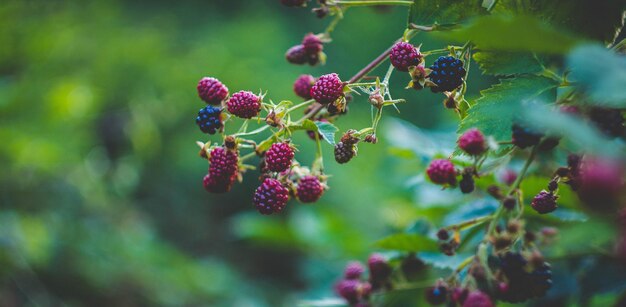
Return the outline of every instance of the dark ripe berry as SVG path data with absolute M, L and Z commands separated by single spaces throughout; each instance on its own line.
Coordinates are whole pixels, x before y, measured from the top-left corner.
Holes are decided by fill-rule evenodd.
M 602 211 L 610 210 L 616 206 L 621 192 L 624 185 L 624 175 L 623 166 L 614 161 L 595 158 L 586 159 L 582 163 L 579 172 L 579 180 L 578 195 L 581 200 L 591 208 Z
M 551 192 L 553 192 L 557 190 L 558 188 L 558 183 L 555 179 L 551 180 L 548 184 L 548 190 Z
M 508 284 L 499 290 L 498 296 L 501 300 L 514 303 L 522 302 L 530 298 L 543 297 L 552 284 L 552 273 L 549 265 L 541 260 L 535 261 L 532 263 L 537 266 L 531 271 L 527 271 L 528 262 L 521 254 L 509 252 L 500 257 L 500 268 L 508 280 Z
M 547 291 L 551 288 L 552 284 L 552 272 L 549 264 L 544 262 L 541 266 L 532 271 L 529 275 L 529 280 L 528 284 L 530 293 L 532 297 L 541 297 L 545 295 Z
M 309 137 L 311 139 L 315 141 L 316 139 L 316 134 L 320 141 L 325 139 L 324 138 L 323 135 L 318 132 L 311 130 L 307 130 L 307 134 Z M 320 119 L 315 121 L 318 122 L 329 122 L 327 119 L 323 118 Z
M 318 36 L 311 33 L 309 33 L 303 38 L 302 45 L 304 48 L 307 54 L 312 54 L 316 55 L 317 54 L 323 50 L 323 44 L 319 37 Z
M 558 208 L 556 201 L 558 197 L 552 193 L 546 191 L 542 191 L 534 197 L 531 203 L 532 208 L 537 212 L 541 214 L 546 214 L 552 212 Z
M 216 147 L 209 153 L 209 165 L 208 174 L 204 177 L 203 184 L 207 191 L 213 193 L 223 193 L 229 191 L 237 177 L 238 171 L 238 157 L 237 153 L 226 149 L 222 147 Z
M 410 66 L 417 66 L 421 62 L 422 56 L 418 49 L 411 44 L 406 42 L 397 42 L 392 48 L 390 55 L 390 59 L 391 63 L 394 67 L 400 71 L 407 72 Z
M 270 178 L 266 178 L 258 188 L 257 188 L 253 197 L 253 202 L 256 208 L 261 214 L 268 215 L 274 213 L 278 213 L 282 211 L 286 205 L 289 198 L 289 190 L 281 184 L 278 180 Z
M 447 230 L 442 228 L 443 229 L 438 230 L 437 234 L 437 238 L 440 240 L 445 241 L 449 239 L 450 238 L 449 233 Z
M 502 173 L 500 177 L 501 181 L 507 185 L 511 185 L 515 182 L 517 178 L 517 174 L 515 171 L 508 169 Z
M 265 164 L 268 170 L 274 172 L 282 172 L 290 168 L 294 157 L 294 151 L 290 144 L 286 142 L 281 142 L 272 144 L 265 154 Z
M 415 254 L 410 254 L 403 259 L 400 265 L 402 272 L 407 279 L 413 279 L 414 277 L 425 269 L 426 265 L 423 261 L 416 257 Z
M 483 154 L 487 149 L 484 135 L 477 129 L 473 128 L 468 130 L 461 135 L 458 140 L 458 144 L 459 148 L 468 154 L 473 156 L 477 156 Z
M 463 174 L 462 179 L 459 184 L 459 187 L 462 193 L 467 194 L 473 192 L 475 188 L 475 183 L 472 175 L 470 174 Z
M 334 149 L 334 153 L 335 159 L 339 164 L 343 164 L 349 162 L 356 154 L 356 152 L 355 145 L 351 144 L 347 144 L 342 142 L 338 142 L 335 146 Z
M 352 279 L 341 280 L 341 281 L 335 285 L 335 290 L 337 294 L 343 298 L 350 304 L 354 304 L 358 302 L 360 298 L 360 288 L 361 284 L 360 281 Z
M 500 268 L 509 279 L 514 279 L 524 273 L 524 268 L 527 263 L 526 259 L 519 253 L 508 252 L 500 257 Z
M 428 288 L 426 291 L 426 301 L 432 305 L 439 305 L 445 303 L 447 297 L 448 291 L 447 287 L 443 284 L 439 284 L 434 287 Z
M 358 261 L 355 261 L 348 263 L 344 271 L 344 275 L 345 279 L 354 279 L 358 280 L 364 272 L 365 270 L 364 266 L 359 262 Z
M 311 99 L 311 89 L 313 85 L 315 82 L 315 78 L 311 75 L 302 75 L 298 77 L 294 83 L 293 88 L 294 91 L 298 96 L 308 100 L 309 99 Z
M 292 47 L 286 52 L 285 56 L 288 62 L 294 64 L 301 65 L 306 63 L 310 60 L 304 48 L 305 47 L 301 45 L 297 45 Z
M 332 74 L 323 75 L 316 81 L 311 90 L 311 96 L 319 103 L 325 105 L 331 103 L 335 101 L 343 95 L 344 84 L 336 73 L 330 73 Z
M 238 117 L 248 119 L 257 116 L 261 108 L 260 98 L 251 92 L 247 91 L 241 91 L 236 93 L 231 96 L 227 103 L 227 108 L 230 113 Z
M 591 120 L 597 127 L 603 133 L 608 136 L 613 138 L 625 136 L 624 118 L 622 115 L 620 110 L 612 109 L 599 108 L 595 108 L 590 111 L 589 116 Z
M 291 7 L 304 7 L 308 0 L 281 0 L 281 2 L 284 6 Z
M 469 290 L 466 288 L 464 288 L 457 287 L 452 290 L 451 297 L 452 302 L 456 304 L 461 305 L 464 303 L 467 298 L 469 294 Z
M 486 294 L 482 292 L 477 290 L 477 291 L 470 292 L 469 294 L 463 303 L 462 307 L 493 307 L 495 306 L 490 297 Z
M 209 134 L 214 134 L 222 129 L 223 125 L 221 117 L 221 108 L 211 106 L 207 106 L 199 110 L 198 115 L 196 119 L 196 123 L 202 132 Z
M 516 198 L 510 197 L 506 197 L 503 201 L 503 205 L 507 210 L 511 210 L 514 209 L 517 203 L 515 199 Z
M 456 184 L 456 171 L 452 162 L 446 159 L 440 159 L 432 161 L 427 169 L 427 174 L 430 179 L 433 183 L 443 185 L 447 184 L 454 185 Z
M 229 90 L 225 85 L 221 83 L 218 79 L 210 77 L 204 77 L 198 82 L 197 89 L 199 97 L 204 101 L 209 104 L 215 105 L 219 105 L 228 95 Z
M 430 68 L 432 71 L 428 78 L 438 86 L 430 88 L 434 92 L 441 92 L 454 90 L 463 84 L 463 79 L 467 73 L 463 66 L 464 62 L 451 56 L 440 56 Z
M 391 267 L 387 261 L 382 255 L 374 253 L 368 259 L 368 266 L 370 275 L 370 279 L 372 282 L 379 283 L 386 281 L 391 275 L 392 271 Z
M 539 144 L 540 141 L 543 136 L 543 134 L 534 131 L 526 127 L 524 127 L 518 124 L 513 124 L 512 129 L 512 143 L 518 147 L 523 149 L 532 146 Z
M 320 181 L 318 177 L 309 175 L 305 176 L 298 181 L 296 195 L 299 200 L 304 203 L 309 203 L 316 202 L 322 195 L 324 191 L 324 187 Z

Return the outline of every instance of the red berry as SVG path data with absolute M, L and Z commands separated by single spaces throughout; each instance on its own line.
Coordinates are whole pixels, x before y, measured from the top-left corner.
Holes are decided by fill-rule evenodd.
M 309 75 L 302 75 L 298 77 L 294 83 L 293 87 L 295 94 L 305 99 L 311 99 L 311 89 L 314 83 L 315 83 L 315 79 L 313 76 Z
M 449 160 L 443 159 L 439 159 L 432 161 L 427 170 L 427 174 L 430 179 L 433 183 L 443 185 L 447 184 L 454 185 L 456 184 L 456 171 L 453 164 Z
M 517 174 L 515 171 L 508 169 L 502 173 L 500 177 L 501 181 L 507 185 L 511 185 L 515 182 L 517 178 Z
M 558 208 L 556 201 L 558 197 L 552 193 L 546 191 L 542 191 L 534 197 L 531 203 L 532 208 L 537 212 L 541 214 L 544 214 L 552 212 Z
M 274 172 L 282 172 L 290 168 L 294 157 L 294 152 L 290 144 L 285 142 L 272 144 L 265 154 L 265 163 L 268 170 Z
M 319 37 L 318 36 L 311 33 L 309 33 L 303 38 L 302 45 L 304 48 L 307 54 L 317 54 L 323 50 L 323 44 Z
M 343 90 L 344 84 L 336 73 L 333 73 L 321 76 L 315 83 L 311 89 L 311 96 L 319 103 L 325 105 L 335 101 L 343 95 Z
M 492 301 L 488 295 L 482 292 L 477 290 L 469 293 L 462 306 L 465 307 L 494 307 L 494 305 Z
M 309 203 L 316 202 L 322 195 L 324 191 L 324 188 L 318 177 L 309 175 L 305 176 L 298 181 L 296 195 L 299 200 L 304 203 Z
M 468 154 L 473 156 L 477 156 L 483 154 L 487 149 L 484 135 L 477 129 L 473 128 L 468 130 L 460 136 L 458 140 L 458 144 L 459 148 Z
M 213 193 L 223 193 L 229 191 L 237 177 L 238 171 L 238 157 L 237 153 L 226 149 L 222 147 L 216 147 L 209 153 L 209 164 L 210 162 L 208 173 L 204 178 L 203 183 L 206 190 Z
M 339 282 L 335 287 L 336 292 L 350 304 L 355 304 L 359 301 L 360 297 L 360 288 L 361 284 L 359 280 L 347 279 Z
M 387 261 L 382 255 L 374 253 L 368 259 L 368 264 L 370 275 L 370 279 L 372 282 L 379 283 L 383 282 L 389 278 L 392 272 L 392 268 Z
M 212 193 L 224 193 L 230 190 L 232 186 L 232 182 L 227 178 L 219 178 L 213 177 L 208 174 L 203 178 L 203 185 L 206 191 Z
M 230 98 L 227 103 L 227 108 L 230 113 L 238 117 L 248 119 L 258 115 L 261 107 L 260 98 L 251 92 L 247 91 L 241 91 L 234 94 Z
M 308 57 L 303 45 L 297 45 L 292 47 L 286 52 L 285 56 L 288 62 L 294 64 L 300 65 L 305 63 L 308 61 Z
M 258 188 L 257 188 L 253 197 L 253 202 L 256 208 L 261 214 L 268 215 L 274 213 L 278 213 L 282 211 L 286 205 L 289 198 L 289 190 L 281 184 L 278 180 L 270 178 L 266 178 Z
M 406 42 L 397 42 L 392 48 L 390 55 L 390 60 L 393 66 L 397 69 L 401 71 L 406 72 L 410 66 L 416 66 L 421 62 L 422 56 L 418 49 L 411 44 Z
M 198 82 L 197 89 L 199 97 L 204 101 L 209 104 L 216 105 L 220 104 L 228 95 L 229 90 L 225 85 L 221 83 L 218 79 L 210 77 L 204 77 Z
M 357 261 L 355 261 L 347 264 L 346 269 L 345 267 L 344 273 L 345 279 L 359 279 L 363 273 L 364 273 L 365 269 L 361 263 Z
M 577 192 L 580 199 L 587 204 L 598 210 L 606 210 L 614 207 L 619 199 L 619 195 L 624 185 L 624 175 L 623 166 L 614 161 L 595 158 L 584 159 L 580 167 L 580 185 Z
M 457 304 L 460 305 L 466 300 L 469 294 L 469 290 L 466 288 L 464 288 L 457 287 L 452 290 L 451 297 L 452 302 Z

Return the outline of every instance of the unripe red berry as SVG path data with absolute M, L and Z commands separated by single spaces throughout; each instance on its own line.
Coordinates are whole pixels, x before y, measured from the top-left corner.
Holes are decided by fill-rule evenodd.
M 317 54 L 323 50 L 323 44 L 319 37 L 315 34 L 309 33 L 303 38 L 302 44 L 307 54 Z
M 265 163 L 268 170 L 274 172 L 282 172 L 290 168 L 294 157 L 294 153 L 293 149 L 289 143 L 285 142 L 272 144 L 265 154 Z
M 298 181 L 296 193 L 297 197 L 301 202 L 305 203 L 309 203 L 316 202 L 322 195 L 324 191 L 324 188 L 318 177 L 309 175 L 310 176 L 305 176 Z
M 295 94 L 305 99 L 311 99 L 311 89 L 314 83 L 315 83 L 315 79 L 313 76 L 309 75 L 302 75 L 298 77 L 294 83 L 293 87 Z
M 447 184 L 454 185 L 456 184 L 456 171 L 452 162 L 446 159 L 439 159 L 437 160 L 433 160 L 427 169 L 427 174 L 430 179 L 433 183 L 443 185 Z
M 229 191 L 237 177 L 238 171 L 238 156 L 236 152 L 221 147 L 217 147 L 212 149 L 209 155 L 209 170 L 203 181 L 204 186 L 207 191 L 214 193 L 223 193 Z
M 355 304 L 359 301 L 360 297 L 360 285 L 361 287 L 360 281 L 352 279 L 342 280 L 336 284 L 335 289 L 337 294 L 343 298 L 350 304 Z
M 500 177 L 501 181 L 507 185 L 511 185 L 515 182 L 517 178 L 517 174 L 515 171 L 508 169 L 502 173 Z
M 477 290 L 477 291 L 470 292 L 463 304 L 462 307 L 494 307 L 494 305 L 490 297 L 486 294 L 482 292 Z
M 458 140 L 458 144 L 459 148 L 468 154 L 473 156 L 477 156 L 482 154 L 488 149 L 486 144 L 484 135 L 477 129 L 473 128 L 468 130 L 461 135 Z
M 552 212 L 558 208 L 556 201 L 558 197 L 552 193 L 546 191 L 542 191 L 534 197 L 531 204 L 532 208 L 537 212 L 541 214 L 544 214 Z
M 624 185 L 624 175 L 623 166 L 614 161 L 595 158 L 590 158 L 583 161 L 580 168 L 580 185 L 577 192 L 580 199 L 585 203 L 594 209 L 599 210 L 609 210 L 616 206 L 621 192 Z
M 411 44 L 406 42 L 397 42 L 392 48 L 390 55 L 390 59 L 391 63 L 394 67 L 400 71 L 407 72 L 410 66 L 416 66 L 421 62 L 422 56 L 418 49 Z
M 368 264 L 370 275 L 371 281 L 378 283 L 382 282 L 389 278 L 392 272 L 392 268 L 387 261 L 382 255 L 376 253 L 371 255 L 368 259 Z
M 266 178 L 258 188 L 257 188 L 253 197 L 253 202 L 256 208 L 261 214 L 268 215 L 274 213 L 278 213 L 282 211 L 286 205 L 289 198 L 289 190 L 281 184 L 278 180 L 271 178 Z
M 331 103 L 335 101 L 343 95 L 344 84 L 336 73 L 333 73 L 321 76 L 315 83 L 311 89 L 311 96 L 319 103 L 325 105 Z
M 197 89 L 199 97 L 208 104 L 217 105 L 221 103 L 228 95 L 229 90 L 225 85 L 221 83 L 218 79 L 210 77 L 204 77 L 198 82 Z
M 365 270 L 364 266 L 359 262 L 358 261 L 355 261 L 348 263 L 344 271 L 345 280 L 346 279 L 356 279 L 358 280 L 364 272 Z
M 241 91 L 234 94 L 230 98 L 227 103 L 227 108 L 230 113 L 238 117 L 248 119 L 257 116 L 261 108 L 260 98 L 251 92 L 247 91 Z

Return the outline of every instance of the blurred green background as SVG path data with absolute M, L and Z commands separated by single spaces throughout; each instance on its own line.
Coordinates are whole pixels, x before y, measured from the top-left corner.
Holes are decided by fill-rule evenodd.
M 196 95 L 196 82 L 203 76 L 216 76 L 232 90 L 267 91 L 270 100 L 296 99 L 291 84 L 299 74 L 339 73 L 345 81 L 402 35 L 406 20 L 406 9 L 398 8 L 382 11 L 369 8 L 352 8 L 333 34 L 333 43 L 327 45 L 328 64 L 316 68 L 288 65 L 283 53 L 307 32 L 322 32 L 329 20 L 319 20 L 306 9 L 286 9 L 277 1 L 30 1 L 4 0 L 0 5 L 0 175 L 0 306 L 116 306 L 161 305 L 261 306 L 294 305 L 300 300 L 329 297 L 346 261 L 365 258 L 373 249 L 372 242 L 407 226 L 417 218 L 412 190 L 405 182 L 422 168 L 416 161 L 392 158 L 384 135 L 378 145 L 360 145 L 359 157 L 346 166 L 333 163 L 331 146 L 324 147 L 331 190 L 315 205 L 303 205 L 292 201 L 282 215 L 260 216 L 252 207 L 251 196 L 258 183 L 256 171 L 246 174 L 244 182 L 225 195 L 208 195 L 200 184 L 208 165 L 199 155 L 195 140 L 207 140 L 193 122 L 197 112 L 204 104 Z M 457 123 L 456 114 L 441 107 L 441 95 L 403 90 L 408 78 L 397 73 L 392 80 L 394 96 L 407 99 L 399 114 L 386 113 L 382 127 L 392 115 L 424 128 L 453 132 Z M 341 130 L 368 126 L 371 110 L 364 97 L 357 97 L 348 115 L 337 122 Z M 313 160 L 314 146 L 303 133 L 296 137 L 301 162 Z M 473 69 L 468 97 L 495 81 Z M 415 38 L 427 50 L 445 46 L 426 35 Z

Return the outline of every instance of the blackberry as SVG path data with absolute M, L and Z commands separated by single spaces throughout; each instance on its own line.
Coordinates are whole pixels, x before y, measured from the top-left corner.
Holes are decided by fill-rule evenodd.
M 509 252 L 500 257 L 500 269 L 504 274 L 508 280 L 508 284 L 504 284 L 499 290 L 498 296 L 501 300 L 513 303 L 518 303 L 529 299 L 543 296 L 552 285 L 551 279 L 552 275 L 549 264 L 542 261 L 538 267 L 531 271 L 527 271 L 528 262 L 521 254 Z
M 321 104 L 326 105 L 335 101 L 343 95 L 344 84 L 336 73 L 331 73 L 320 77 L 311 88 L 311 95 L 317 102 Z
M 265 164 L 268 170 L 274 172 L 282 172 L 290 168 L 294 157 L 294 152 L 290 144 L 286 142 L 272 144 L 265 154 Z
M 512 129 L 512 143 L 518 147 L 523 149 L 532 146 L 539 144 L 540 141 L 543 136 L 543 134 L 532 130 L 526 127 L 524 127 L 518 124 L 513 124 Z
M 453 164 L 449 160 L 445 159 L 436 159 L 438 160 L 433 160 L 427 169 L 427 174 L 430 179 L 433 183 L 443 185 L 447 184 L 452 185 L 456 185 L 456 171 Z
M 486 294 L 482 292 L 477 290 L 478 291 L 473 291 L 468 294 L 466 299 L 465 300 L 462 305 L 462 307 L 493 307 L 495 306 L 490 297 Z
M 439 229 L 437 233 L 437 237 L 439 240 L 446 241 L 450 238 L 449 233 L 446 229 L 442 228 L 440 229 Z
M 508 210 L 513 210 L 515 207 L 517 203 L 516 199 L 513 197 L 506 197 L 503 201 L 503 206 Z
M 463 174 L 462 178 L 459 184 L 459 187 L 462 193 L 467 194 L 468 194 L 474 191 L 475 187 L 475 183 L 472 175 L 470 174 Z
M 559 197 L 552 193 L 545 191 L 542 191 L 534 197 L 531 203 L 532 208 L 537 212 L 541 214 L 546 214 L 552 212 L 558 208 L 556 201 Z
M 227 108 L 230 113 L 238 117 L 248 119 L 258 115 L 261 107 L 260 98 L 251 92 L 247 91 L 241 91 L 232 95 L 227 102 Z
M 309 33 L 303 38 L 302 45 L 304 49 L 307 54 L 317 55 L 319 53 L 323 50 L 323 44 L 319 37 L 313 33 Z
M 430 88 L 434 92 L 442 92 L 455 90 L 457 88 L 461 85 L 466 74 L 466 70 L 463 66 L 464 62 L 451 56 L 440 56 L 430 68 L 432 71 L 429 75 L 430 80 L 438 86 Z
M 223 193 L 229 191 L 237 177 L 238 173 L 238 156 L 236 152 L 220 147 L 216 147 L 209 153 L 209 168 L 208 173 L 204 178 L 203 183 L 206 190 L 213 193 Z
M 199 110 L 198 115 L 196 119 L 196 123 L 202 132 L 209 134 L 214 134 L 222 129 L 223 125 L 221 115 L 221 108 L 211 106 L 207 106 Z
M 344 271 L 344 275 L 345 279 L 354 279 L 358 280 L 361 276 L 364 273 L 365 269 L 361 263 L 357 261 L 352 262 L 348 263 Z
M 335 159 L 339 164 L 344 164 L 350 161 L 356 154 L 356 149 L 354 144 L 349 144 L 341 142 L 339 142 L 335 145 L 334 149 L 334 153 Z
M 292 47 L 286 52 L 285 57 L 289 63 L 300 65 L 304 64 L 308 61 L 308 57 L 305 50 L 304 51 L 304 46 L 300 45 L 297 45 Z
M 552 285 L 552 273 L 551 268 L 549 264 L 544 262 L 540 267 L 536 269 L 529 273 L 529 282 L 528 284 L 531 297 L 541 297 L 545 295 Z
M 209 104 L 215 105 L 219 105 L 228 95 L 229 90 L 225 85 L 221 83 L 218 79 L 210 77 L 205 77 L 198 81 L 197 88 L 198 94 L 200 98 L 204 101 Z
M 400 71 L 407 72 L 410 66 L 417 66 L 421 62 L 422 56 L 418 49 L 411 44 L 406 42 L 397 42 L 392 48 L 390 55 L 390 59 L 391 63 L 394 67 Z
M 281 184 L 278 180 L 270 178 L 266 178 L 258 188 L 257 188 L 253 197 L 253 202 L 256 208 L 261 214 L 268 215 L 274 213 L 278 213 L 282 211 L 286 205 L 289 198 L 289 190 Z
M 305 203 L 309 203 L 316 202 L 322 195 L 324 191 L 324 188 L 318 177 L 309 175 L 310 176 L 305 176 L 298 181 L 296 193 L 297 197 L 301 202 Z
M 607 136 L 614 138 L 621 137 L 625 135 L 624 117 L 622 115 L 620 110 L 613 109 L 597 108 L 593 108 L 589 113 L 589 117 L 591 120 L 601 132 Z
M 291 7 L 301 7 L 305 6 L 308 1 L 309 0 L 281 0 L 281 2 L 284 6 Z
M 294 92 L 300 97 L 301 97 L 307 100 L 311 98 L 311 89 L 314 83 L 315 83 L 315 79 L 313 76 L 309 75 L 302 75 L 298 77 L 294 83 L 293 88 Z
M 370 281 L 374 289 L 378 289 L 387 283 L 390 276 L 392 272 L 392 268 L 387 261 L 382 255 L 374 253 L 368 259 L 368 265 L 370 276 Z
M 448 289 L 446 285 L 444 283 L 438 282 L 435 286 L 427 289 L 426 292 L 426 301 L 432 305 L 439 305 L 445 303 L 448 293 Z
M 484 135 L 477 129 L 473 128 L 468 130 L 462 134 L 459 138 L 457 143 L 460 149 L 468 154 L 473 156 L 477 156 L 483 154 L 487 149 Z

